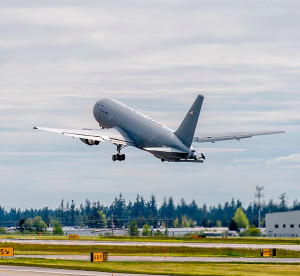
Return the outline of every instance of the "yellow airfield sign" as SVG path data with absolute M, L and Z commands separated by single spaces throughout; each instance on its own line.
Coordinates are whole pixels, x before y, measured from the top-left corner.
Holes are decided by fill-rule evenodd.
M 271 257 L 276 256 L 276 249 L 261 249 L 261 256 L 264 257 Z
M 12 247 L 0 247 L 0 257 L 13 257 L 14 255 L 14 248 Z
M 91 253 L 91 262 L 107 262 L 108 260 L 108 256 L 107 252 L 100 252 L 98 253 Z
M 79 239 L 79 235 L 75 235 L 71 234 L 69 235 L 69 239 Z

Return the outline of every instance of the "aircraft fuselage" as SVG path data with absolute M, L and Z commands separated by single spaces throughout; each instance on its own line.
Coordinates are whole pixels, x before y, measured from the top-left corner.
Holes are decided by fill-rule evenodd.
M 117 127 L 124 131 L 134 142 L 137 148 L 142 149 L 156 147 L 171 147 L 180 150 L 186 153 L 167 153 L 169 154 L 157 152 L 153 153 L 157 158 L 179 158 L 186 158 L 192 154 L 192 150 L 182 143 L 172 130 L 152 119 L 119 102 L 111 99 L 101 99 L 94 105 L 93 114 L 96 120 L 102 128 L 108 128 Z

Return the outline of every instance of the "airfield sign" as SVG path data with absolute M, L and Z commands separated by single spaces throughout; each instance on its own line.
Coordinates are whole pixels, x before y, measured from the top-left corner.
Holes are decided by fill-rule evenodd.
M 75 235 L 71 234 L 69 235 L 69 239 L 79 239 L 79 235 Z
M 261 249 L 261 256 L 264 257 L 275 257 L 276 255 L 276 249 Z
M 108 260 L 108 256 L 107 252 L 101 252 L 99 253 L 91 253 L 91 262 L 107 262 Z
M 14 255 L 14 248 L 12 247 L 0 247 L 0 257 L 13 257 Z

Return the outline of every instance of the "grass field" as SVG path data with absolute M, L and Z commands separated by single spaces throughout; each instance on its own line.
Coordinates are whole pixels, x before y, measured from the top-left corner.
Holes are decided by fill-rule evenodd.
M 0 247 L 10 246 L 14 247 L 15 253 L 16 255 L 20 254 L 24 255 L 28 254 L 33 255 L 73 255 L 71 254 L 80 255 L 86 255 L 92 252 L 106 251 L 111 255 L 135 255 L 158 256 L 183 256 L 187 257 L 198 256 L 211 256 L 234 257 L 260 257 L 260 249 L 218 248 L 199 248 L 179 246 L 173 247 L 165 246 L 165 254 L 163 254 L 163 247 L 155 246 L 128 246 L 106 245 L 101 246 L 95 245 L 62 245 L 40 244 L 22 244 L 10 242 L 11 243 L 0 243 Z M 300 251 L 281 250 L 277 250 L 277 257 L 282 258 L 300 258 Z
M 154 274 L 177 275 L 263 275 L 300 275 L 300 265 L 290 264 L 277 264 L 233 263 L 200 263 L 196 262 L 182 263 L 164 263 L 142 262 L 134 262 L 92 263 L 85 261 L 76 261 L 54 260 L 36 259 L 16 258 L 14 259 L 0 259 L 0 265 L 12 265 L 29 266 L 44 267 L 68 269 L 86 270 L 110 272 L 113 270 L 116 273 L 140 273 Z
M 67 245 L 60 244 L 56 245 L 48 244 L 23 244 L 11 242 L 2 243 L 0 239 L 0 247 L 13 246 L 15 251 L 15 257 L 11 259 L 0 259 L 0 264 L 10 265 L 29 266 L 71 269 L 88 270 L 110 272 L 114 269 L 114 272 L 132 273 L 143 274 L 186 275 L 300 275 L 300 264 L 248 263 L 228 263 L 176 262 L 119 262 L 93 263 L 86 261 L 28 258 L 18 258 L 17 254 L 44 255 L 70 255 L 74 254 L 79 255 L 88 255 L 92 252 L 107 251 L 109 255 L 170 256 L 182 256 L 189 257 L 195 256 L 244 257 L 260 257 L 260 249 L 218 248 L 199 248 L 180 246 L 166 246 L 163 254 L 163 246 L 150 246 L 90 245 L 71 244 Z M 277 250 L 277 257 L 282 258 L 300 258 L 300 251 Z M 133 240 L 142 240 L 140 239 L 130 239 Z
M 123 241 L 160 242 L 188 242 L 201 243 L 205 242 L 214 243 L 237 243 L 260 244 L 300 244 L 300 238 L 278 238 L 256 237 L 230 237 L 223 239 L 220 237 L 194 238 L 184 237 L 164 237 L 160 236 L 156 237 L 140 237 L 118 236 L 80 236 L 78 240 L 103 241 Z M 23 235 L 1 235 L 0 239 L 27 239 L 50 240 L 68 240 L 68 236 L 59 236 L 49 235 L 45 236 Z

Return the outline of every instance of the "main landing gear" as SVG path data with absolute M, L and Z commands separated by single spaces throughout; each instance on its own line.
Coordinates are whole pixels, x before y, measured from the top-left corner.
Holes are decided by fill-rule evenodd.
M 117 145 L 117 149 L 118 153 L 117 154 L 112 156 L 112 160 L 115 161 L 124 161 L 125 159 L 125 154 L 120 154 L 121 149 L 125 146 L 119 145 Z
M 114 161 L 118 160 L 119 161 L 124 161 L 125 159 L 125 154 L 117 154 L 112 156 L 112 160 Z

